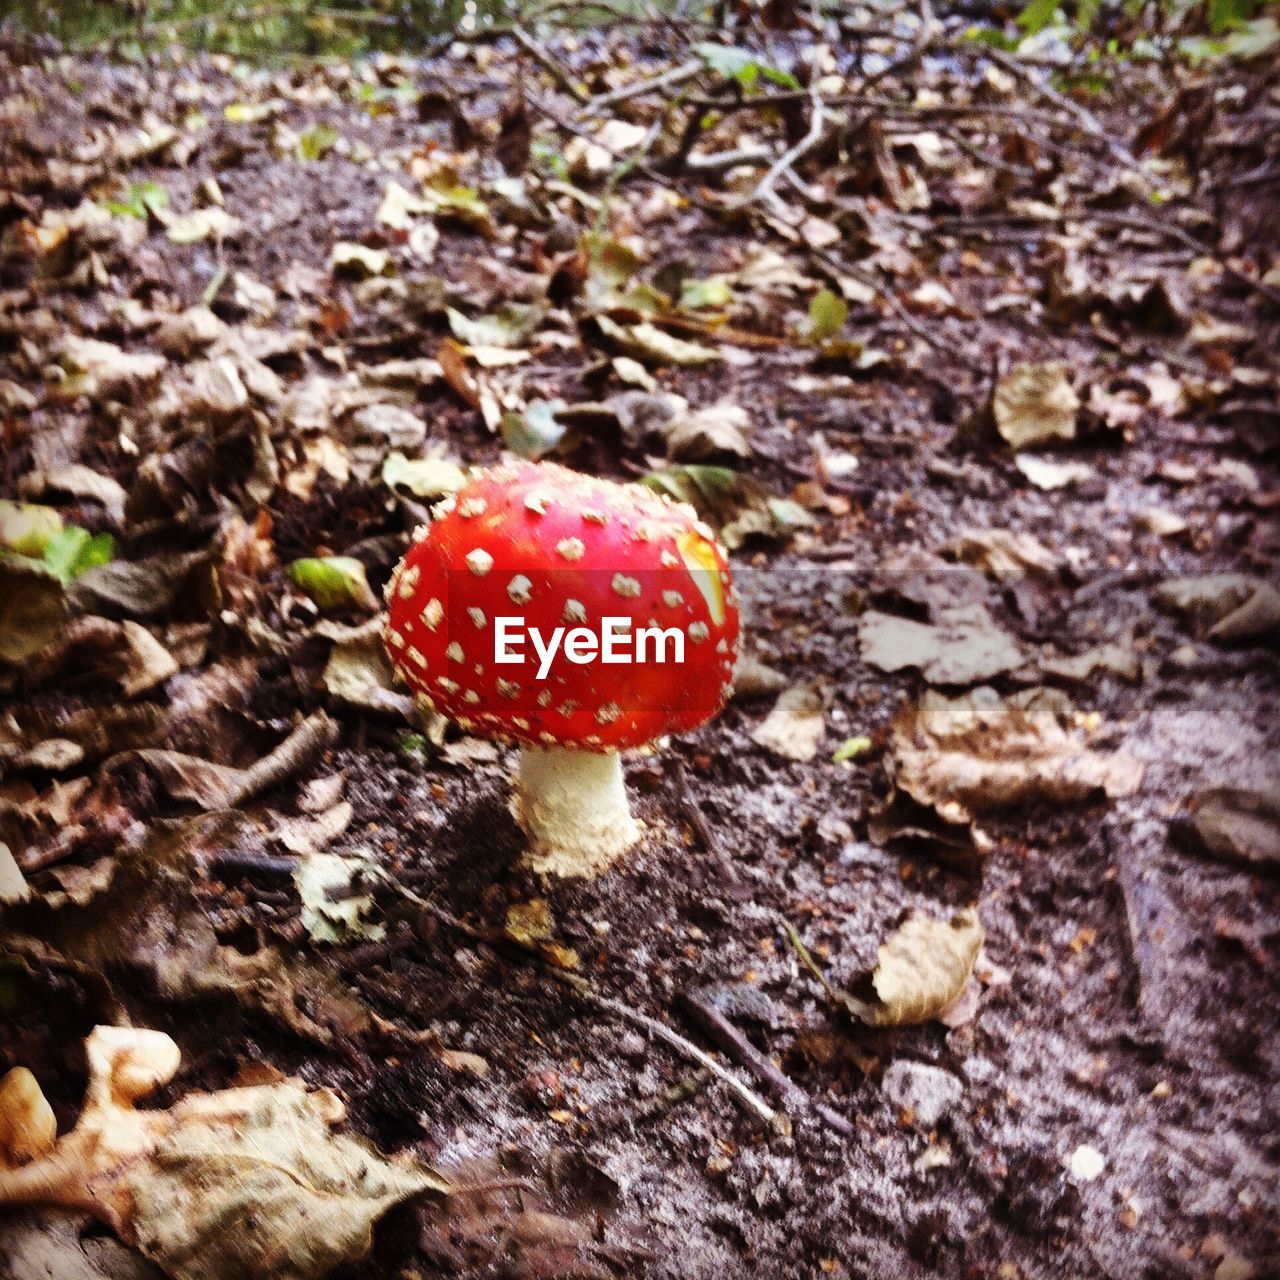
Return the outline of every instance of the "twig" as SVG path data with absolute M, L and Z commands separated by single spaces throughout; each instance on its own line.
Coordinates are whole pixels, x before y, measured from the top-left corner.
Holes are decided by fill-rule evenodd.
M 585 90 L 573 80 L 554 57 L 523 27 L 517 24 L 511 30 L 511 34 L 519 45 L 544 68 L 556 83 L 567 93 L 580 103 L 588 102 L 589 97 Z
M 321 710 L 308 717 L 282 742 L 267 755 L 249 767 L 226 801 L 227 808 L 240 806 L 299 772 L 336 742 L 338 735 L 338 724 Z
M 580 114 L 594 113 L 615 106 L 619 103 L 653 92 L 678 86 L 699 76 L 706 68 L 702 60 L 692 60 L 679 64 L 656 76 L 627 85 L 605 94 L 587 100 Z
M 539 952 L 504 934 L 502 940 L 538 962 L 546 973 L 587 1001 L 643 1029 L 707 1070 L 728 1086 L 739 1103 L 748 1111 L 772 1129 L 785 1130 L 786 1121 L 744 1083 L 704 1051 L 670 1027 L 614 998 L 602 994 L 583 978 L 549 964 Z M 389 884 L 406 898 L 441 922 L 475 941 L 492 943 L 494 939 L 402 885 L 388 879 Z
M 817 44 L 812 53 L 809 91 L 810 109 L 810 124 L 806 134 L 795 144 L 775 160 L 752 193 L 740 200 L 731 202 L 729 207 L 743 207 L 756 203 L 768 203 L 777 212 L 785 212 L 786 207 L 773 189 L 782 174 L 791 170 L 793 165 L 817 145 L 822 137 L 826 114 L 826 103 L 818 89 L 821 78 L 821 64 L 826 51 L 826 45 Z
M 813 1098 L 779 1069 L 719 1012 L 689 992 L 681 992 L 677 998 L 682 1007 L 719 1047 L 750 1071 L 791 1111 L 813 1110 L 834 1130 L 845 1136 L 853 1136 L 856 1128 L 847 1118 Z

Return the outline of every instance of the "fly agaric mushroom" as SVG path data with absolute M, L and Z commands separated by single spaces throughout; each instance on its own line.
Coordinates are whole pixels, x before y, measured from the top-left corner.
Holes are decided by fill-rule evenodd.
M 514 740 L 522 745 L 514 810 L 529 839 L 528 861 L 535 870 L 565 875 L 595 875 L 639 839 L 639 827 L 629 812 L 618 751 L 703 724 L 721 708 L 728 694 L 737 653 L 739 615 L 725 553 L 692 509 L 641 487 L 597 480 L 548 463 L 505 463 L 484 472 L 436 507 L 388 584 L 385 639 L 397 672 L 430 709 L 440 710 L 469 733 Z

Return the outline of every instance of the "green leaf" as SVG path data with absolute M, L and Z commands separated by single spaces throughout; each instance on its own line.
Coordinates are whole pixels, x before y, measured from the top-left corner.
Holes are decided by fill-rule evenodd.
M 59 512 L 50 507 L 0 499 L 0 544 L 12 551 L 31 558 L 40 559 L 50 541 L 62 530 L 63 522 Z
M 1058 0 L 1029 0 L 1027 6 L 1017 18 L 1017 25 L 1029 35 L 1034 35 L 1050 24 L 1055 18 Z
M 794 76 L 766 62 L 751 50 L 707 42 L 695 46 L 695 51 L 708 67 L 728 79 L 736 82 L 747 91 L 752 90 L 761 77 L 788 89 L 799 89 L 800 85 Z
M 65 584 L 93 568 L 111 562 L 114 550 L 114 539 L 110 534 L 90 535 L 88 531 L 77 526 L 70 526 L 60 530 L 47 542 L 41 558 L 45 566 Z
M 830 289 L 823 289 L 814 296 L 809 306 L 809 328 L 806 336 L 809 341 L 820 344 L 830 341 L 841 331 L 847 321 L 849 308 L 846 301 Z
M 227 105 L 224 109 L 224 117 L 228 122 L 247 124 L 257 123 L 266 119 L 272 114 L 275 109 L 271 103 L 248 103 L 238 102 Z
M 120 199 L 105 201 L 104 206 L 112 215 L 132 217 L 142 221 L 147 221 L 149 213 L 167 208 L 170 202 L 169 194 L 166 188 L 148 179 L 131 185 Z
M 350 607 L 376 608 L 376 601 L 367 581 L 364 565 L 355 557 L 334 556 L 321 558 L 305 558 L 294 561 L 289 567 L 290 575 L 297 586 L 302 590 L 322 609 Z
M 536 460 L 555 449 L 563 440 L 569 429 L 555 419 L 555 412 L 564 405 L 561 401 L 550 402 L 538 400 L 528 404 L 523 413 L 509 412 L 502 417 L 500 427 L 504 442 L 514 452 L 527 459 Z
M 870 751 L 873 745 L 872 738 L 865 736 L 849 737 L 837 748 L 832 757 L 833 762 L 839 764 L 854 760 Z
M 714 275 L 702 280 L 686 279 L 681 284 L 680 308 L 690 310 L 705 309 L 709 308 L 720 309 L 730 306 L 733 300 L 733 292 L 729 277 L 722 275 Z
M 301 161 L 312 162 L 320 159 L 334 146 L 339 136 L 338 131 L 332 126 L 324 122 L 317 122 L 305 129 L 299 137 L 297 148 L 297 156 Z

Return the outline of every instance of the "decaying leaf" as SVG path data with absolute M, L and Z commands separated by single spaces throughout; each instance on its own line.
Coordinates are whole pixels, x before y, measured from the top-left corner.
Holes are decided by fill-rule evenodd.
M 1062 691 L 1035 687 L 1004 698 L 987 686 L 951 700 L 930 690 L 898 716 L 892 729 L 896 785 L 921 804 L 936 810 L 947 822 L 968 823 L 974 815 L 1040 801 L 1068 804 L 1100 792 L 1112 798 L 1132 794 L 1142 782 L 1142 764 L 1129 756 L 1096 752 L 1088 747 L 1074 707 Z
M 996 428 L 1002 438 L 1018 450 L 1075 437 L 1079 399 L 1069 381 L 1065 364 L 1058 362 L 1016 365 L 997 381 L 992 404 Z
M 960 562 L 972 565 L 991 577 L 1000 578 L 1028 574 L 1049 577 L 1061 570 L 1061 560 L 1033 535 L 1023 532 L 996 528 L 985 530 L 972 530 L 961 535 L 952 545 L 952 552 Z
M 816 755 L 825 727 L 824 705 L 821 693 L 815 686 L 801 684 L 783 692 L 766 718 L 752 733 L 753 741 L 784 758 L 802 762 L 812 760 Z
M 903 1025 L 920 1023 L 941 1016 L 962 993 L 976 961 L 984 936 L 977 911 L 968 908 L 944 922 L 927 916 L 915 916 L 905 922 L 878 950 L 877 964 L 871 982 L 880 1003 L 871 1007 L 871 1020 L 880 1025 Z
M 1160 585 L 1153 594 L 1154 603 L 1182 618 L 1196 634 L 1224 642 L 1240 642 L 1280 635 L 1280 590 L 1264 580 L 1243 574 L 1225 573 L 1208 576 L 1174 579 Z
M 863 661 L 888 673 L 914 666 L 931 684 L 972 684 L 1021 667 L 1026 657 L 1016 642 L 997 627 L 984 605 L 954 605 L 935 611 L 935 621 L 929 624 L 874 611 L 864 614 L 859 633 Z
M 642 360 L 661 365 L 697 366 L 721 359 L 718 350 L 679 338 L 648 322 L 624 326 L 605 316 L 598 316 L 597 321 L 602 332 L 628 354 Z
M 1060 461 L 1021 452 L 1014 457 L 1014 465 L 1037 488 L 1048 491 L 1064 488 L 1090 479 L 1095 473 L 1093 467 L 1081 462 Z
M 751 418 L 745 409 L 733 403 L 723 402 L 691 413 L 675 416 L 666 432 L 668 456 L 674 459 L 702 461 L 715 457 L 729 455 L 743 459 L 748 458 L 752 451 L 750 442 Z
M 1280 866 L 1280 791 L 1224 787 L 1212 787 L 1193 797 L 1191 816 L 1175 821 L 1174 830 L 1185 843 L 1210 856 L 1261 868 Z
M 423 1165 L 404 1160 L 389 1161 L 354 1138 L 331 1132 L 344 1115 L 342 1100 L 329 1090 L 310 1091 L 297 1079 L 207 1094 L 189 1094 L 165 1110 L 139 1110 L 134 1104 L 173 1078 L 181 1062 L 177 1045 L 164 1032 L 99 1025 L 85 1042 L 90 1077 L 77 1126 L 21 1165 L 12 1149 L 0 1151 L 0 1203 L 44 1204 L 89 1211 L 177 1280 L 223 1280 L 232 1275 L 269 1275 L 287 1280 L 318 1280 L 341 1265 L 359 1260 L 371 1248 L 373 1224 L 392 1206 L 422 1193 L 448 1194 L 452 1187 Z M 23 1110 L 31 1114 L 40 1104 L 27 1093 Z
M 466 475 L 457 463 L 444 456 L 432 455 L 411 459 L 397 451 L 392 451 L 384 461 L 381 474 L 383 482 L 392 488 L 403 488 L 418 497 L 435 498 L 461 489 L 466 484 Z
M 359 279 L 367 279 L 385 274 L 392 264 L 389 252 L 369 248 L 355 242 L 338 242 L 332 248 L 330 262 L 335 274 L 346 275 Z
M 385 924 L 369 919 L 375 908 L 372 889 L 381 873 L 371 855 L 339 855 L 312 851 L 300 858 L 293 877 L 302 901 L 302 922 L 314 942 L 336 944 L 358 941 L 378 941 L 386 935 Z
M 822 973 L 792 925 L 786 924 L 786 931 L 801 960 L 836 1004 L 867 1025 L 892 1026 L 915 1024 L 946 1016 L 966 990 L 985 936 L 976 910 L 970 907 L 943 921 L 924 915 L 913 915 L 878 948 L 876 967 L 870 977 L 871 999 L 835 988 Z
M 58 634 L 67 616 L 67 606 L 63 585 L 55 574 L 42 566 L 16 557 L 0 555 L 0 661 L 20 664 L 36 654 Z

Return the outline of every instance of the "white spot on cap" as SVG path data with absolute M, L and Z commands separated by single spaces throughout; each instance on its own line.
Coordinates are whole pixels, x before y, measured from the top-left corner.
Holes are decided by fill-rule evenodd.
M 723 655 L 728 653 L 728 645 L 726 639 L 722 637 L 718 642 L 716 648 L 716 652 Z
M 586 621 L 587 615 L 584 605 L 576 599 L 568 599 L 565 604 L 562 616 L 566 623 L 578 624 Z
M 538 706 L 544 708 L 550 705 L 552 699 L 552 695 L 549 689 L 545 688 L 538 693 L 536 701 Z
M 500 696 L 509 699 L 515 699 L 519 695 L 521 687 L 518 682 L 510 681 L 499 677 L 497 684 L 497 690 Z
M 404 569 L 400 576 L 397 592 L 401 599 L 407 599 L 412 596 L 419 582 L 421 571 L 419 566 L 413 565 Z
M 467 613 L 474 626 L 478 629 L 482 629 L 486 626 L 487 620 L 483 610 L 475 606 L 467 608 Z
M 461 645 L 456 641 L 450 643 L 446 650 L 446 654 L 449 659 L 456 662 L 460 662 L 464 661 L 464 653 Z
M 603 745 L 603 739 L 598 735 L 594 734 L 590 734 L 585 736 L 583 740 L 587 745 Z
M 391 646 L 398 649 L 404 647 L 405 643 L 405 638 L 401 632 L 395 629 L 388 630 L 388 639 Z
M 696 520 L 693 525 L 694 531 L 708 541 L 714 544 L 715 540 L 715 533 L 703 520 Z
M 523 605 L 528 604 L 532 597 L 531 582 L 529 578 L 524 575 L 516 575 L 509 583 L 507 587 L 507 594 L 514 604 Z
M 433 520 L 438 521 L 443 519 L 453 512 L 457 505 L 457 501 L 455 495 L 450 495 L 433 506 L 430 513 Z
M 483 576 L 493 567 L 493 557 L 480 547 L 466 554 L 465 561 L 470 571 L 478 577 Z
M 559 713 L 566 718 L 572 716 L 580 704 L 575 700 L 570 699 L 561 704 L 558 709 Z
M 672 568 L 680 566 L 680 561 L 672 552 L 664 549 L 661 553 L 661 562 L 664 567 Z
M 447 692 L 451 694 L 457 693 L 461 687 L 458 683 L 449 677 L 445 676 L 440 676 L 436 678 L 436 683 Z
M 687 629 L 690 640 L 694 643 L 701 643 L 705 641 L 709 638 L 709 629 L 705 623 L 700 621 L 695 621 L 689 625 Z
M 572 562 L 580 560 L 585 553 L 585 545 L 581 539 L 571 537 L 563 539 L 557 543 L 556 551 L 565 559 Z
M 406 655 L 409 660 L 421 669 L 425 670 L 427 666 L 426 658 L 416 646 L 411 646 L 406 650 Z
M 411 542 L 415 545 L 419 544 L 425 541 L 429 535 L 430 531 L 429 525 L 425 524 L 418 524 L 413 530 L 411 534 Z
M 611 702 L 601 706 L 596 713 L 596 718 L 599 724 L 607 724 L 617 719 L 620 714 L 620 708 L 617 703 Z
M 525 717 L 512 717 L 511 722 L 514 726 L 523 731 L 527 731 L 531 728 L 530 723 Z
M 607 524 L 609 518 L 606 512 L 591 508 L 587 508 L 582 510 L 581 514 L 583 519 L 588 522 L 602 526 Z
M 460 502 L 457 509 L 460 516 L 469 519 L 483 514 L 487 509 L 487 500 L 477 496 L 467 498 Z
M 475 721 L 467 717 L 458 717 L 455 722 L 464 732 L 471 732 L 475 725 Z
M 620 573 L 615 573 L 612 582 L 612 590 L 623 598 L 637 598 L 640 593 L 640 583 L 636 579 L 628 577 Z
M 540 741 L 548 745 L 554 745 L 558 740 L 554 734 L 543 729 L 538 735 Z
M 422 612 L 422 620 L 429 630 L 434 631 L 441 620 L 444 612 L 442 604 L 438 598 L 432 597 L 427 603 Z
M 680 592 L 673 590 L 667 590 L 663 592 L 663 600 L 666 605 L 670 607 L 678 607 L 684 603 L 684 597 Z
M 654 536 L 654 531 L 652 526 L 646 522 L 642 522 L 636 526 L 633 532 L 633 536 L 634 540 L 645 543 L 651 542 Z
M 464 701 L 470 705 L 477 705 L 480 701 L 480 697 L 477 691 L 469 689 L 464 692 Z
M 532 513 L 538 515 L 545 514 L 551 501 L 549 496 L 542 492 L 534 491 L 526 495 L 524 502 L 526 509 Z

